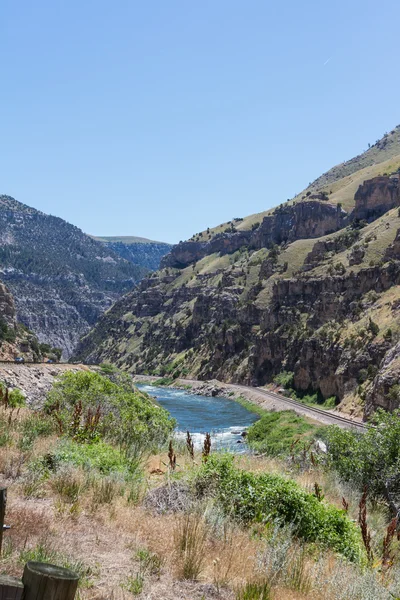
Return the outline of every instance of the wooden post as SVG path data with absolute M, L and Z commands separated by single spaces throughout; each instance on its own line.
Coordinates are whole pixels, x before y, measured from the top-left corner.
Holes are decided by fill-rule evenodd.
M 21 600 L 23 592 L 23 585 L 22 581 L 16 578 L 5 575 L 0 575 L 0 600 Z
M 75 573 L 68 569 L 49 564 L 30 561 L 25 566 L 22 581 L 24 585 L 24 600 L 73 600 L 77 589 L 79 577 Z
M 0 557 L 2 553 L 3 531 L 4 521 L 5 515 L 7 496 L 7 488 L 1 486 L 0 491 Z

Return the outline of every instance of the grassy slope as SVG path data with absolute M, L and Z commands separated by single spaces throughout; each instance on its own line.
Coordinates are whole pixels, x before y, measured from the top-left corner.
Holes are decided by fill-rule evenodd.
M 354 194 L 360 184 L 367 179 L 397 170 L 400 166 L 400 126 L 398 126 L 385 138 L 362 154 L 348 161 L 335 166 L 313 182 L 299 194 L 290 201 L 301 201 L 308 191 L 312 193 L 326 191 L 329 195 L 330 203 L 342 203 L 345 210 L 351 210 L 354 206 Z M 264 217 L 271 213 L 273 209 L 248 216 L 241 221 L 233 223 L 237 230 L 249 230 L 255 222 L 261 222 Z M 200 239 L 205 241 L 214 235 L 223 231 L 230 226 L 230 221 L 209 230 L 200 233 Z

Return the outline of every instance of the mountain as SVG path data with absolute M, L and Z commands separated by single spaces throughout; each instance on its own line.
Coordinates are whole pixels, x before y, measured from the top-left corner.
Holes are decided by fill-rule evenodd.
M 123 258 L 134 264 L 141 266 L 153 271 L 159 268 L 161 260 L 171 249 L 171 245 L 166 243 L 153 241 L 146 238 L 131 236 L 121 236 L 119 237 L 95 237 L 93 238 L 101 242 L 108 248 Z
M 141 266 L 133 265 L 100 242 L 93 239 L 76 227 L 57 217 L 48 215 L 25 205 L 4 194 L 0 199 L 0 277 L 8 286 L 14 297 L 19 320 L 38 335 L 40 341 L 62 349 L 65 357 L 70 355 L 78 340 L 96 321 L 101 314 L 118 298 L 133 287 L 149 270 Z
M 37 337 L 23 325 L 17 322 L 16 315 L 16 311 L 14 299 L 9 289 L 4 284 L 0 282 L 0 361 L 11 361 L 18 357 L 23 356 L 27 361 L 38 360 L 42 360 L 44 347 L 40 347 Z M 49 348 L 47 350 L 51 351 L 53 349 Z
M 130 371 L 159 374 L 185 374 L 202 379 L 212 378 L 263 385 L 284 371 L 293 373 L 293 385 L 298 394 L 315 393 L 322 399 L 335 396 L 342 410 L 367 416 L 378 406 L 391 409 L 400 404 L 400 183 L 400 125 L 363 153 L 328 171 L 295 198 L 271 210 L 244 218 L 237 218 L 216 228 L 208 229 L 177 245 L 163 258 L 160 270 L 144 279 L 137 289 L 125 295 L 106 313 L 78 346 L 77 356 L 93 362 L 110 361 Z

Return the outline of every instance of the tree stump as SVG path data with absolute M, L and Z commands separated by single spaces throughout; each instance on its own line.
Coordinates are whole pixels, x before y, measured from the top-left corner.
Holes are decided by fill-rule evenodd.
M 0 600 L 21 600 L 23 592 L 24 587 L 22 581 L 16 578 L 5 575 L 0 575 Z
M 79 577 L 75 573 L 68 569 L 49 564 L 30 561 L 25 566 L 22 581 L 24 585 L 24 600 L 73 600 L 77 589 Z

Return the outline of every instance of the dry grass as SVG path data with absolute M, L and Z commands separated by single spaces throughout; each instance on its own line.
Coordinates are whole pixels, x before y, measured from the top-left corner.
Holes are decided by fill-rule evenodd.
M 79 593 L 82 600 L 118 599 L 125 600 L 134 596 L 149 599 L 205 600 L 209 599 L 236 600 L 238 592 L 249 582 L 258 581 L 267 576 L 272 586 L 271 600 L 336 600 L 331 580 L 338 572 L 338 560 L 330 556 L 316 566 L 316 557 L 305 547 L 298 545 L 291 536 L 265 539 L 263 526 L 245 529 L 225 519 L 213 501 L 200 505 L 194 503 L 189 514 L 182 509 L 188 508 L 188 495 L 182 494 L 180 506 L 173 512 L 171 502 L 155 513 L 154 504 L 133 504 L 129 500 L 129 491 L 117 477 L 95 475 L 69 465 L 62 466 L 40 481 L 40 493 L 26 498 L 28 464 L 52 450 L 57 440 L 56 436 L 38 437 L 28 451 L 17 450 L 20 431 L 16 426 L 10 429 L 10 445 L 0 447 L 0 469 L 10 492 L 5 521 L 13 526 L 5 535 L 5 552 L 0 562 L 2 571 L 19 577 L 27 556 L 42 557 L 75 566 L 82 574 L 83 586 Z M 313 468 L 293 474 L 290 464 L 264 457 L 243 456 L 236 459 L 242 468 L 255 471 L 285 472 L 311 492 L 317 481 L 328 500 L 340 506 L 342 494 L 349 500 L 351 516 L 356 516 L 358 498 L 323 472 Z M 193 461 L 186 450 L 178 447 L 175 473 L 169 471 L 167 453 L 151 457 L 146 464 L 146 489 L 157 494 L 162 490 L 184 489 L 187 474 L 202 461 L 198 452 Z M 371 529 L 380 531 L 385 525 L 383 516 L 374 514 L 368 518 Z M 342 576 L 348 584 L 355 575 L 354 568 L 348 567 Z M 319 583 L 323 580 L 327 582 L 321 591 Z M 358 600 L 358 596 L 349 596 L 349 600 Z M 18 421 L 28 416 L 21 414 Z

